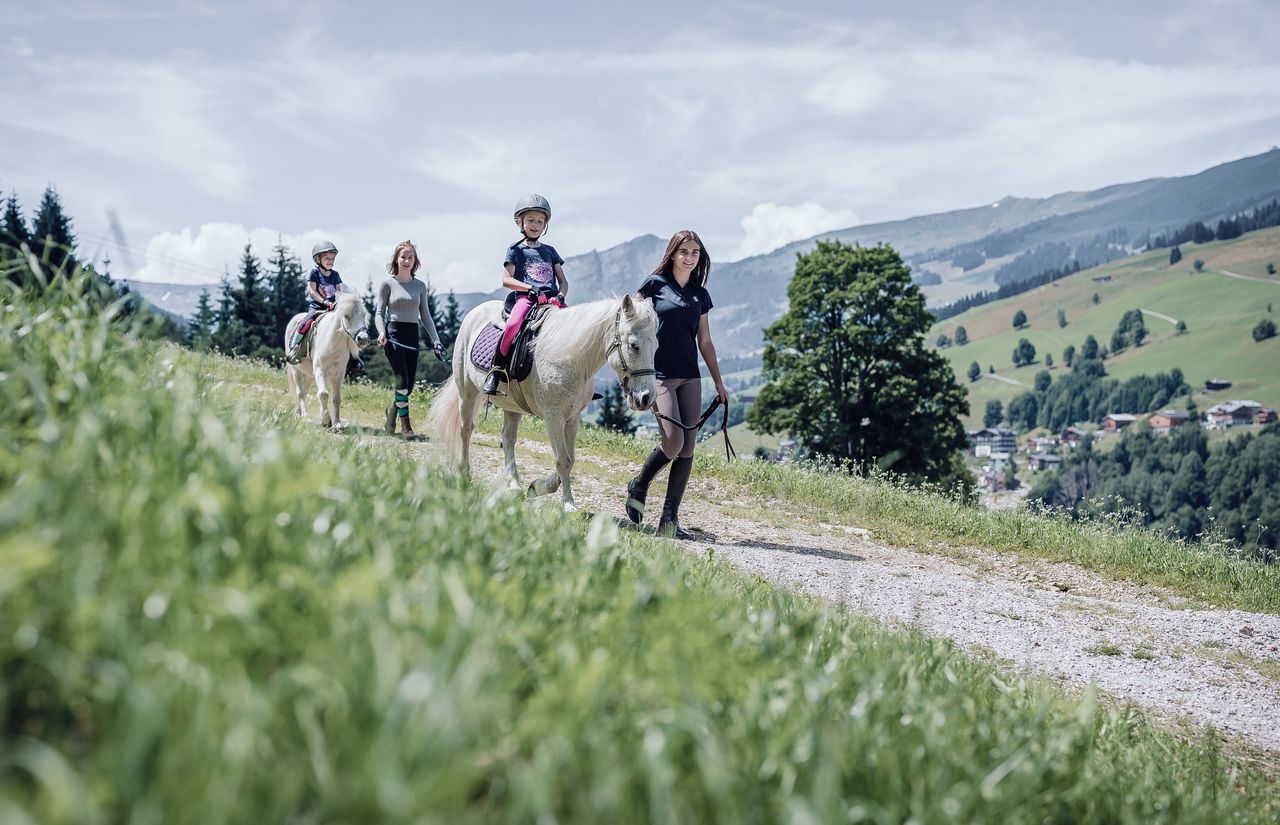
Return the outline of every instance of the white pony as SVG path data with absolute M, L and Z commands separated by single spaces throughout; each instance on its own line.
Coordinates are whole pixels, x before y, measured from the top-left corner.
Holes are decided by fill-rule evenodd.
M 509 483 L 518 490 L 520 483 L 515 461 L 515 443 L 522 414 L 532 414 L 544 419 L 557 466 L 552 474 L 528 486 L 531 496 L 562 490 L 562 503 L 567 512 L 576 510 L 570 482 L 579 417 L 592 397 L 594 376 L 607 360 L 619 378 L 631 409 L 648 409 L 656 393 L 653 364 L 657 343 L 657 313 L 648 299 L 636 300 L 629 294 L 619 299 L 607 299 L 567 308 L 550 309 L 538 334 L 532 370 L 523 381 L 504 384 L 507 393 L 489 397 L 480 392 L 486 373 L 470 362 L 470 351 L 477 335 L 491 322 L 502 326 L 500 300 L 478 305 L 463 319 L 453 357 L 453 377 L 439 391 L 428 412 L 427 423 L 437 443 L 443 445 L 463 473 L 469 473 L 469 445 L 478 413 L 486 399 L 504 410 L 502 441 Z
M 340 419 L 341 387 L 349 359 L 369 344 L 368 315 L 362 299 L 354 293 L 338 293 L 335 310 L 325 314 L 312 325 L 310 348 L 297 365 L 286 363 L 290 393 L 296 400 L 298 416 L 307 418 L 305 399 L 314 378 L 321 412 L 321 426 L 343 430 L 347 425 Z M 293 317 L 287 326 L 284 339 L 286 351 L 296 329 L 304 317 L 303 313 Z

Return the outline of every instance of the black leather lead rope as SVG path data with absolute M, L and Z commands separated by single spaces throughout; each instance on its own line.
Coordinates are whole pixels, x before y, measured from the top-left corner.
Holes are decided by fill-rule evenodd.
M 709 419 L 718 407 L 723 404 L 722 420 L 720 429 L 723 434 L 726 448 L 726 461 L 736 459 L 736 453 L 730 441 L 728 434 L 728 402 L 722 402 L 717 395 L 702 413 L 697 423 L 693 425 L 686 425 L 658 411 L 655 405 L 654 412 L 656 418 L 666 421 L 686 431 L 699 430 Z

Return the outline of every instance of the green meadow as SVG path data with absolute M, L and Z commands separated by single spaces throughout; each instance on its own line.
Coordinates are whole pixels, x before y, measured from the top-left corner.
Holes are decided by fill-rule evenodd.
M 1105 347 L 1125 310 L 1142 309 L 1149 336 L 1141 347 L 1132 347 L 1105 360 L 1108 374 L 1118 378 L 1182 369 L 1201 410 L 1229 398 L 1251 399 L 1272 407 L 1280 406 L 1280 336 L 1258 343 L 1250 336 L 1254 325 L 1265 317 L 1280 318 L 1280 277 L 1266 274 L 1268 262 L 1280 267 L 1280 229 L 1267 229 L 1229 241 L 1183 246 L 1183 260 L 1170 267 L 1168 249 L 1156 250 L 1068 276 L 1048 286 L 976 308 L 934 326 L 929 335 L 930 342 L 943 333 L 953 338 L 957 326 L 965 326 L 970 344 L 941 350 L 954 368 L 958 380 L 969 388 L 971 404 L 970 427 L 980 426 L 987 400 L 1007 402 L 1033 385 L 1034 375 L 1044 368 L 1045 354 L 1054 356 L 1053 375 L 1065 371 L 1062 354 L 1066 346 L 1075 345 L 1077 352 L 1090 333 Z M 1021 338 L 1027 338 L 1037 349 L 1037 363 L 1015 368 L 1011 354 Z M 1224 378 L 1234 382 L 1229 390 L 1213 393 L 1204 392 L 1205 379 Z M 970 384 L 966 373 L 974 360 L 980 365 L 984 377 Z M 1029 321 L 1021 331 L 1012 328 L 1013 315 L 1021 309 Z M 1177 334 L 1175 324 L 1152 313 L 1186 322 L 1186 334 Z M 1022 387 L 988 376 L 989 365 L 1003 378 L 1021 383 Z M 1057 310 L 1064 310 L 1068 326 L 1058 327 Z M 1196 273 L 1192 265 L 1197 258 L 1204 260 L 1204 271 Z
M 573 517 L 457 478 L 407 454 L 395 440 L 323 433 L 285 413 L 279 372 L 140 340 L 62 282 L 37 299 L 9 291 L 0 310 L 0 557 L 0 820 L 6 823 L 481 822 L 1274 822 L 1279 795 L 1270 779 L 1207 731 L 1171 729 L 1136 710 L 1062 692 L 910 632 L 874 626 L 648 535 L 619 531 L 611 518 Z M 1042 533 L 1030 521 L 1004 534 L 972 508 L 926 514 L 941 497 L 801 470 L 736 464 L 723 477 L 775 497 L 864 510 L 887 522 L 913 505 L 911 530 L 990 532 L 992 542 L 1036 543 Z M 384 392 L 361 388 L 351 393 L 353 414 L 373 417 Z M 586 434 L 582 449 L 639 453 L 611 436 Z M 1168 544 L 1180 559 L 1210 555 Z

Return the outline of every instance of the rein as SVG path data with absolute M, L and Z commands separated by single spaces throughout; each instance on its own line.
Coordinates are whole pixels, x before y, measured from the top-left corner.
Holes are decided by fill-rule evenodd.
M 656 418 L 666 421 L 686 431 L 695 431 L 700 429 L 708 420 L 719 406 L 723 405 L 722 418 L 720 428 L 724 437 L 726 452 L 726 461 L 736 459 L 736 452 L 732 446 L 728 434 L 728 402 L 722 402 L 717 395 L 702 413 L 697 423 L 693 425 L 686 425 L 658 411 L 656 405 L 652 408 Z
M 447 357 L 440 353 L 435 351 L 434 347 L 413 347 L 399 342 L 388 336 L 387 343 L 404 350 L 419 352 L 434 352 L 439 360 L 447 363 Z

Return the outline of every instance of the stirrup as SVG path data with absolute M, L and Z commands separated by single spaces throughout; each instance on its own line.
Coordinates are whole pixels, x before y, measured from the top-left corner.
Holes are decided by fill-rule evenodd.
M 486 377 L 484 384 L 482 388 L 482 392 L 487 395 L 496 395 L 498 390 L 498 383 L 510 380 L 505 368 L 494 365 L 490 370 Z

